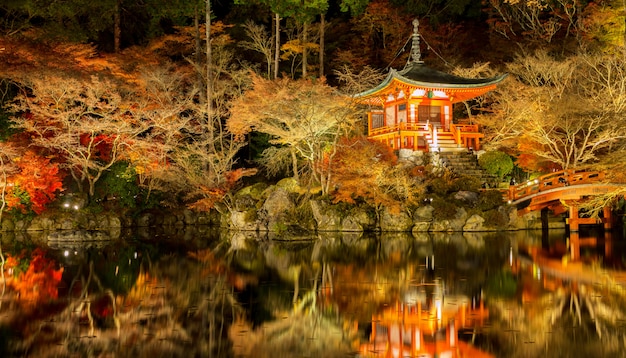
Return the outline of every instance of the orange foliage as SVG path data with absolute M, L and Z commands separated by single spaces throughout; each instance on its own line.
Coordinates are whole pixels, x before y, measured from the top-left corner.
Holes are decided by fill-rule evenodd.
M 358 199 L 362 199 L 370 203 L 386 205 L 392 208 L 407 198 L 399 194 L 408 188 L 402 186 L 411 181 L 408 174 L 396 169 L 397 158 L 390 147 L 363 137 L 350 139 L 345 138 L 340 141 L 335 159 L 334 182 L 336 189 L 332 194 L 334 202 L 341 202 L 354 203 Z
M 94 152 L 94 157 L 106 161 L 110 161 L 111 153 L 113 148 L 113 144 L 112 144 L 116 137 L 115 135 L 106 135 L 102 134 L 96 135 L 85 133 L 80 135 L 80 144 L 84 146 L 91 146 L 95 148 Z
M 19 264 L 25 260 L 25 255 L 24 251 L 19 257 L 8 256 L 5 265 L 5 270 L 9 273 L 13 273 L 13 278 L 7 282 L 8 286 L 18 292 L 20 300 L 28 307 L 32 307 L 48 300 L 56 299 L 58 296 L 58 285 L 62 278 L 63 268 L 56 269 L 56 262 L 46 257 L 45 253 L 42 249 L 38 248 L 31 253 L 29 264 L 25 272 L 18 272 Z
M 216 258 L 211 249 L 205 249 L 194 252 L 188 252 L 188 256 L 195 259 L 206 266 L 202 272 L 203 275 L 217 274 L 221 274 L 226 272 L 226 267 L 223 261 Z
M 247 176 L 251 176 L 255 175 L 258 171 L 258 169 L 254 168 L 249 168 L 247 169 L 241 168 L 227 172 L 225 175 L 229 188 L 231 187 L 243 177 Z
M 35 213 L 39 214 L 45 210 L 45 206 L 50 202 L 55 199 L 55 192 L 63 190 L 62 181 L 62 176 L 59 172 L 58 165 L 50 162 L 50 159 L 41 157 L 29 150 L 20 158 L 15 159 L 19 172 L 9 178 L 9 183 L 14 184 L 9 189 L 7 197 L 7 206 L 25 212 L 27 209 L 19 197 L 20 191 L 24 191 L 28 194 L 30 202 L 30 207 Z
M 158 282 L 156 278 L 145 272 L 140 272 L 135 283 L 135 284 L 125 297 L 123 304 L 131 306 L 140 303 L 144 298 L 152 294 L 152 289 L 156 286 Z
M 242 177 L 256 174 L 257 170 L 256 168 L 248 168 L 250 169 L 239 168 L 226 172 L 224 175 L 226 181 L 219 187 L 209 187 L 202 185 L 199 187 L 202 194 L 202 198 L 187 206 L 190 207 L 188 208 L 200 211 L 209 211 L 214 207 L 217 202 L 221 201 L 224 197 L 235 185 Z
M 536 152 L 542 149 L 542 145 L 529 138 L 524 137 L 518 141 L 517 148 L 520 153 L 517 157 L 515 164 L 519 167 L 525 170 L 535 172 L 549 172 L 562 169 L 556 164 L 545 160 L 538 157 L 535 153 Z

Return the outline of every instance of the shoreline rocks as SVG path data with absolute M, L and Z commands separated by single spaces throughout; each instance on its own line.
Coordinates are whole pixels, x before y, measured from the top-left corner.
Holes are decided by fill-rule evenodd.
M 321 232 L 407 232 L 415 234 L 422 232 L 482 232 L 541 229 L 540 213 L 530 213 L 520 217 L 513 206 L 502 205 L 486 213 L 458 206 L 448 217 L 437 217 L 436 210 L 430 203 L 411 208 L 405 207 L 395 210 L 364 205 L 335 204 L 315 197 L 300 202 L 297 187 L 283 186 L 256 187 L 252 188 L 247 187 L 235 194 L 235 205 L 222 205 L 208 212 L 196 212 L 188 209 L 152 210 L 133 215 L 123 210 L 117 212 L 107 211 L 95 213 L 84 210 L 61 210 L 47 212 L 30 220 L 13 219 L 5 213 L 0 226 L 1 232 L 22 231 L 32 232 L 45 231 L 61 231 L 106 232 L 110 238 L 118 237 L 120 229 L 130 227 L 167 227 L 212 226 L 232 230 L 262 232 L 267 232 L 274 236 L 290 236 Z M 550 229 L 565 228 L 565 219 L 555 216 L 549 224 Z

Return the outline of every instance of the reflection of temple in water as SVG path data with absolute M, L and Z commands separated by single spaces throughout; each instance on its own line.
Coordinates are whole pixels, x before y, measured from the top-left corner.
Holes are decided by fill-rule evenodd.
M 403 302 L 397 302 L 395 307 L 388 308 L 381 313 L 373 315 L 369 342 L 361 345 L 359 354 L 363 357 L 490 357 L 493 356 L 459 339 L 459 331 L 482 326 L 489 315 L 480 296 L 473 299 L 463 295 L 444 295 L 444 288 L 440 279 L 432 283 L 414 285 L 406 296 Z

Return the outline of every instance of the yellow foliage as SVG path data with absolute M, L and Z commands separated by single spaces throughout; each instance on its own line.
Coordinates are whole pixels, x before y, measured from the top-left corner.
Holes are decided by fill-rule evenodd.
M 131 289 L 126 296 L 126 303 L 131 305 L 139 302 L 143 300 L 146 296 L 151 294 L 152 288 L 157 285 L 157 281 L 155 277 L 151 277 L 149 273 L 145 272 L 140 272 L 134 285 Z
M 319 44 L 314 43 L 310 42 L 307 43 L 303 46 L 300 40 L 296 39 L 297 40 L 291 40 L 287 42 L 281 46 L 281 53 L 282 51 L 281 60 L 287 60 L 292 57 L 303 53 L 303 48 L 306 47 L 307 51 L 314 52 L 319 52 Z

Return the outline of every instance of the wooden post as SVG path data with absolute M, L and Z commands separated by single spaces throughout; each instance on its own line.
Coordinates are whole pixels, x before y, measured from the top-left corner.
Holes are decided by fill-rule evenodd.
M 542 209 L 541 210 L 541 217 L 542 229 L 542 233 L 544 230 L 546 233 L 549 229 L 549 216 L 548 218 L 549 213 L 549 209 L 548 208 L 544 208 Z
M 612 210 L 609 206 L 605 206 L 603 209 L 603 217 L 602 222 L 603 220 L 603 226 L 605 230 L 610 230 L 612 227 Z
M 421 318 L 422 310 L 421 305 L 421 301 L 418 300 L 417 304 L 417 308 L 418 324 L 419 329 L 420 327 L 420 331 L 421 333 L 421 329 L 422 323 Z
M 449 322 L 448 330 L 446 331 L 449 331 L 448 343 L 450 347 L 454 348 L 456 346 L 457 332 L 457 331 L 454 318 L 451 318 Z
M 466 317 L 467 303 L 465 302 L 463 302 L 460 308 L 460 323 L 461 327 L 465 327 L 466 325 Z
M 611 258 L 612 256 L 612 252 L 613 240 L 611 231 L 606 231 L 604 234 L 604 243 L 605 259 Z
M 569 216 L 567 224 L 568 224 L 571 233 L 572 232 L 577 232 L 579 229 L 579 220 L 578 207 L 574 204 L 573 204 L 569 206 Z
M 577 231 L 570 231 L 569 242 L 570 246 L 570 250 L 571 260 L 574 261 L 578 260 L 580 257 L 580 243 L 579 232 Z

